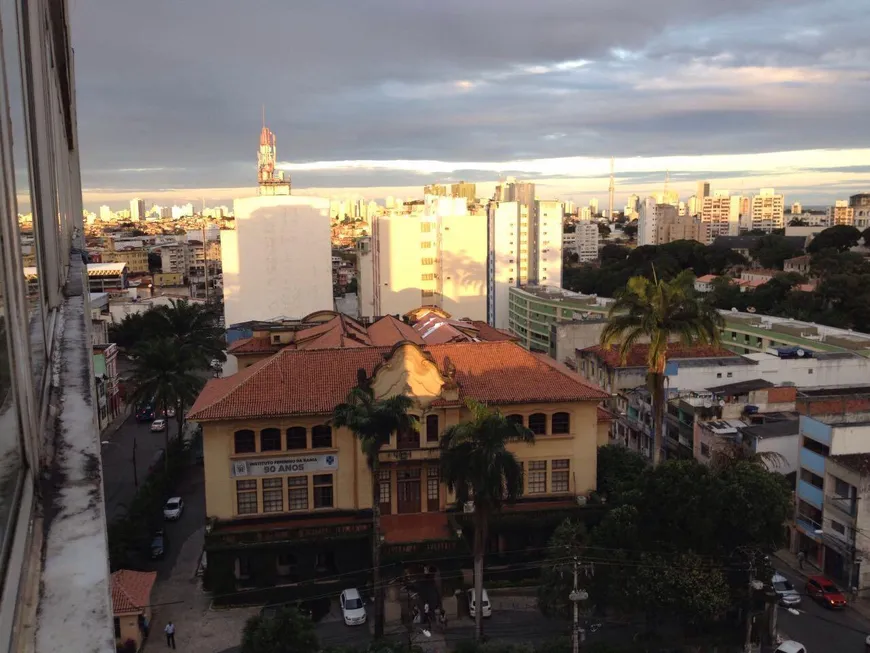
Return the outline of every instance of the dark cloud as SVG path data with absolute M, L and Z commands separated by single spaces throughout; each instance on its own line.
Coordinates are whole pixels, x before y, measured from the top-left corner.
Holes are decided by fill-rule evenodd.
M 148 2 L 77 0 L 72 6 L 84 186 L 106 188 L 231 187 L 252 183 L 261 105 L 266 105 L 268 122 L 278 136 L 279 156 L 288 161 L 431 159 L 449 161 L 496 161 L 567 156 L 652 156 L 868 146 L 865 112 L 870 93 L 862 73 L 870 63 L 866 35 L 870 22 L 870 4 L 839 0 L 820 3 L 807 0 L 539 0 L 532 2 L 513 0 L 321 0 L 314 2 L 275 0 L 152 0 Z M 413 172 L 294 172 L 296 185 L 389 185 L 421 181 Z M 792 76 L 749 71 L 746 67 L 798 69 Z M 467 170 L 466 178 L 483 180 L 488 173 Z M 586 66 L 557 66 L 583 60 Z

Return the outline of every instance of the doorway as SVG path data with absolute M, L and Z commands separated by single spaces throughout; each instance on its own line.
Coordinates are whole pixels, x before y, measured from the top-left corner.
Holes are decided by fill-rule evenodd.
M 397 513 L 417 513 L 421 512 L 421 468 L 414 469 L 397 470 Z

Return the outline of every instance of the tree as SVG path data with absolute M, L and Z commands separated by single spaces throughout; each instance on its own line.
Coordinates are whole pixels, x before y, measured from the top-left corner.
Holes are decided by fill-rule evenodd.
M 161 255 L 153 252 L 148 252 L 148 262 L 149 270 L 153 272 L 162 270 L 162 260 Z
M 789 226 L 800 227 L 805 226 L 809 226 L 808 222 L 801 218 L 792 218 L 789 223 Z
M 865 247 L 870 247 L 870 227 L 868 227 L 862 231 L 861 235 Z
M 224 350 L 226 346 L 222 329 L 219 325 L 219 316 L 214 305 L 209 305 L 189 302 L 185 300 L 170 300 L 170 305 L 159 310 L 164 320 L 163 331 L 166 336 L 172 338 L 177 345 L 198 369 L 208 369 L 213 359 L 226 361 Z
M 587 529 L 584 522 L 566 518 L 555 530 L 549 541 L 545 563 L 541 567 L 541 578 L 537 594 L 537 604 L 542 613 L 547 616 L 571 617 L 572 609 L 569 594 L 573 588 L 573 573 L 568 569 L 569 561 L 582 555 L 588 539 Z
M 156 410 L 161 408 L 166 416 L 168 407 L 178 407 L 176 414 L 179 425 L 178 435 L 180 438 L 183 421 L 183 407 L 194 401 L 203 384 L 203 379 L 193 373 L 194 366 L 186 351 L 169 338 L 160 338 L 155 340 L 145 340 L 133 350 L 134 365 L 131 380 L 133 388 L 132 398 L 135 403 L 153 402 Z M 165 465 L 169 465 L 169 428 L 167 423 L 165 431 Z
M 466 405 L 471 414 L 471 419 L 447 428 L 441 436 L 441 475 L 449 490 L 453 492 L 459 505 L 474 501 L 473 521 L 474 525 L 474 593 L 476 606 L 482 606 L 483 565 L 490 518 L 501 509 L 504 502 L 513 502 L 522 493 L 523 477 L 521 465 L 507 448 L 508 443 L 519 442 L 534 443 L 533 433 L 521 424 L 507 418 L 497 410 L 469 399 Z M 475 611 L 475 634 L 478 641 L 482 639 L 482 609 Z
M 787 463 L 783 454 L 773 451 L 754 451 L 744 444 L 731 441 L 726 441 L 718 444 L 713 448 L 711 461 L 714 469 L 724 470 L 740 462 L 744 462 L 755 465 L 759 465 L 768 470 L 773 471 Z
M 405 395 L 397 395 L 382 399 L 376 398 L 364 370 L 360 369 L 358 373 L 358 385 L 350 391 L 344 403 L 335 406 L 332 422 L 336 428 L 349 428 L 360 442 L 371 476 L 372 508 L 372 561 L 375 602 L 375 614 L 374 635 L 377 640 L 384 636 L 384 590 L 380 578 L 380 518 L 379 485 L 379 454 L 382 447 L 389 443 L 391 434 L 417 430 L 416 418 L 408 413 L 414 401 Z
M 647 466 L 645 458 L 640 454 L 625 447 L 617 445 L 607 445 L 597 448 L 597 491 L 599 495 L 611 503 L 619 501 L 620 497 L 635 484 L 638 478 Z
M 601 238 L 605 238 L 611 235 L 611 230 L 609 226 L 603 223 L 598 223 L 597 227 L 598 227 L 599 235 Z
M 719 344 L 719 330 L 724 324 L 722 317 L 713 307 L 697 298 L 693 288 L 694 274 L 685 270 L 672 281 L 634 277 L 630 279 L 625 289 L 618 294 L 608 313 L 608 322 L 601 335 L 601 346 L 610 347 L 619 341 L 619 355 L 624 362 L 634 346 L 644 338 L 648 339 L 647 380 L 652 397 L 654 417 L 654 440 L 653 463 L 658 464 L 661 453 L 665 404 L 664 386 L 668 344 L 675 336 L 683 345 L 704 344 Z
M 807 248 L 808 253 L 820 252 L 825 249 L 831 248 L 841 252 L 847 251 L 852 247 L 856 246 L 862 237 L 862 232 L 853 226 L 849 225 L 835 225 L 820 232 L 810 243 Z
M 254 615 L 247 620 L 242 634 L 241 653 L 308 653 L 321 650 L 312 621 L 291 608 L 282 608 L 275 614 L 270 616 Z
M 634 239 L 636 237 L 638 230 L 638 224 L 637 220 L 633 220 L 625 225 L 622 229 L 624 235 L 630 239 Z
M 752 258 L 758 261 L 764 268 L 773 269 L 782 269 L 784 261 L 797 255 L 801 252 L 800 248 L 793 244 L 783 236 L 771 234 L 761 237 L 750 251 Z
M 358 282 L 356 278 L 350 280 L 345 289 L 346 293 L 354 294 L 358 292 Z

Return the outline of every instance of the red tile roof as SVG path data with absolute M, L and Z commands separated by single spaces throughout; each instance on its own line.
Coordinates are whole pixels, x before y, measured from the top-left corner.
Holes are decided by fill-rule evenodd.
M 272 353 L 276 352 L 286 344 L 272 344 L 268 336 L 256 337 L 243 338 L 235 341 L 228 347 L 227 352 L 231 354 L 251 354 Z
M 493 341 L 500 341 L 504 340 L 517 341 L 518 337 L 510 333 L 494 327 L 483 321 L 472 321 L 473 325 L 478 328 L 480 340 Z
M 222 420 L 305 414 L 329 414 L 357 383 L 357 370 L 361 368 L 369 374 L 392 353 L 393 347 L 363 347 L 349 349 L 297 350 L 288 348 L 229 377 L 209 380 L 187 415 L 193 420 Z M 541 359 L 513 342 L 455 343 L 422 347 L 443 373 L 448 356 L 455 370 L 461 399 L 467 397 L 496 405 L 549 402 L 599 400 L 610 397 L 599 388 L 588 383 L 572 372 L 563 370 L 557 362 Z
M 119 570 L 111 574 L 111 587 L 113 610 L 114 615 L 138 612 L 151 603 L 151 591 L 157 576 L 157 572 L 142 572 L 127 570 Z
M 598 407 L 597 412 L 597 422 L 608 421 L 614 421 L 615 417 L 612 413 L 604 408 Z
M 581 351 L 593 353 L 608 366 L 616 368 L 623 367 L 646 367 L 649 344 L 636 344 L 630 351 L 624 363 L 620 360 L 619 349 L 615 346 L 605 348 L 599 345 L 588 347 Z M 738 355 L 721 347 L 702 345 L 698 345 L 687 347 L 677 343 L 670 343 L 668 347 L 667 360 L 713 358 L 733 358 Z
M 368 334 L 372 344 L 378 346 L 391 346 L 404 340 L 418 344 L 423 344 L 423 340 L 417 332 L 410 326 L 390 315 L 381 318 L 368 327 Z

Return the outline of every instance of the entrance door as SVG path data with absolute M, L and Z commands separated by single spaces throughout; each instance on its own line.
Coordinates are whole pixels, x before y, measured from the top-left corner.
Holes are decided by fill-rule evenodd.
M 421 471 L 419 467 L 415 469 L 397 470 L 397 511 L 400 513 L 417 513 L 421 512 Z
M 388 470 L 379 470 L 379 499 L 380 511 L 382 515 L 387 515 L 391 513 L 391 470 L 387 469 Z

